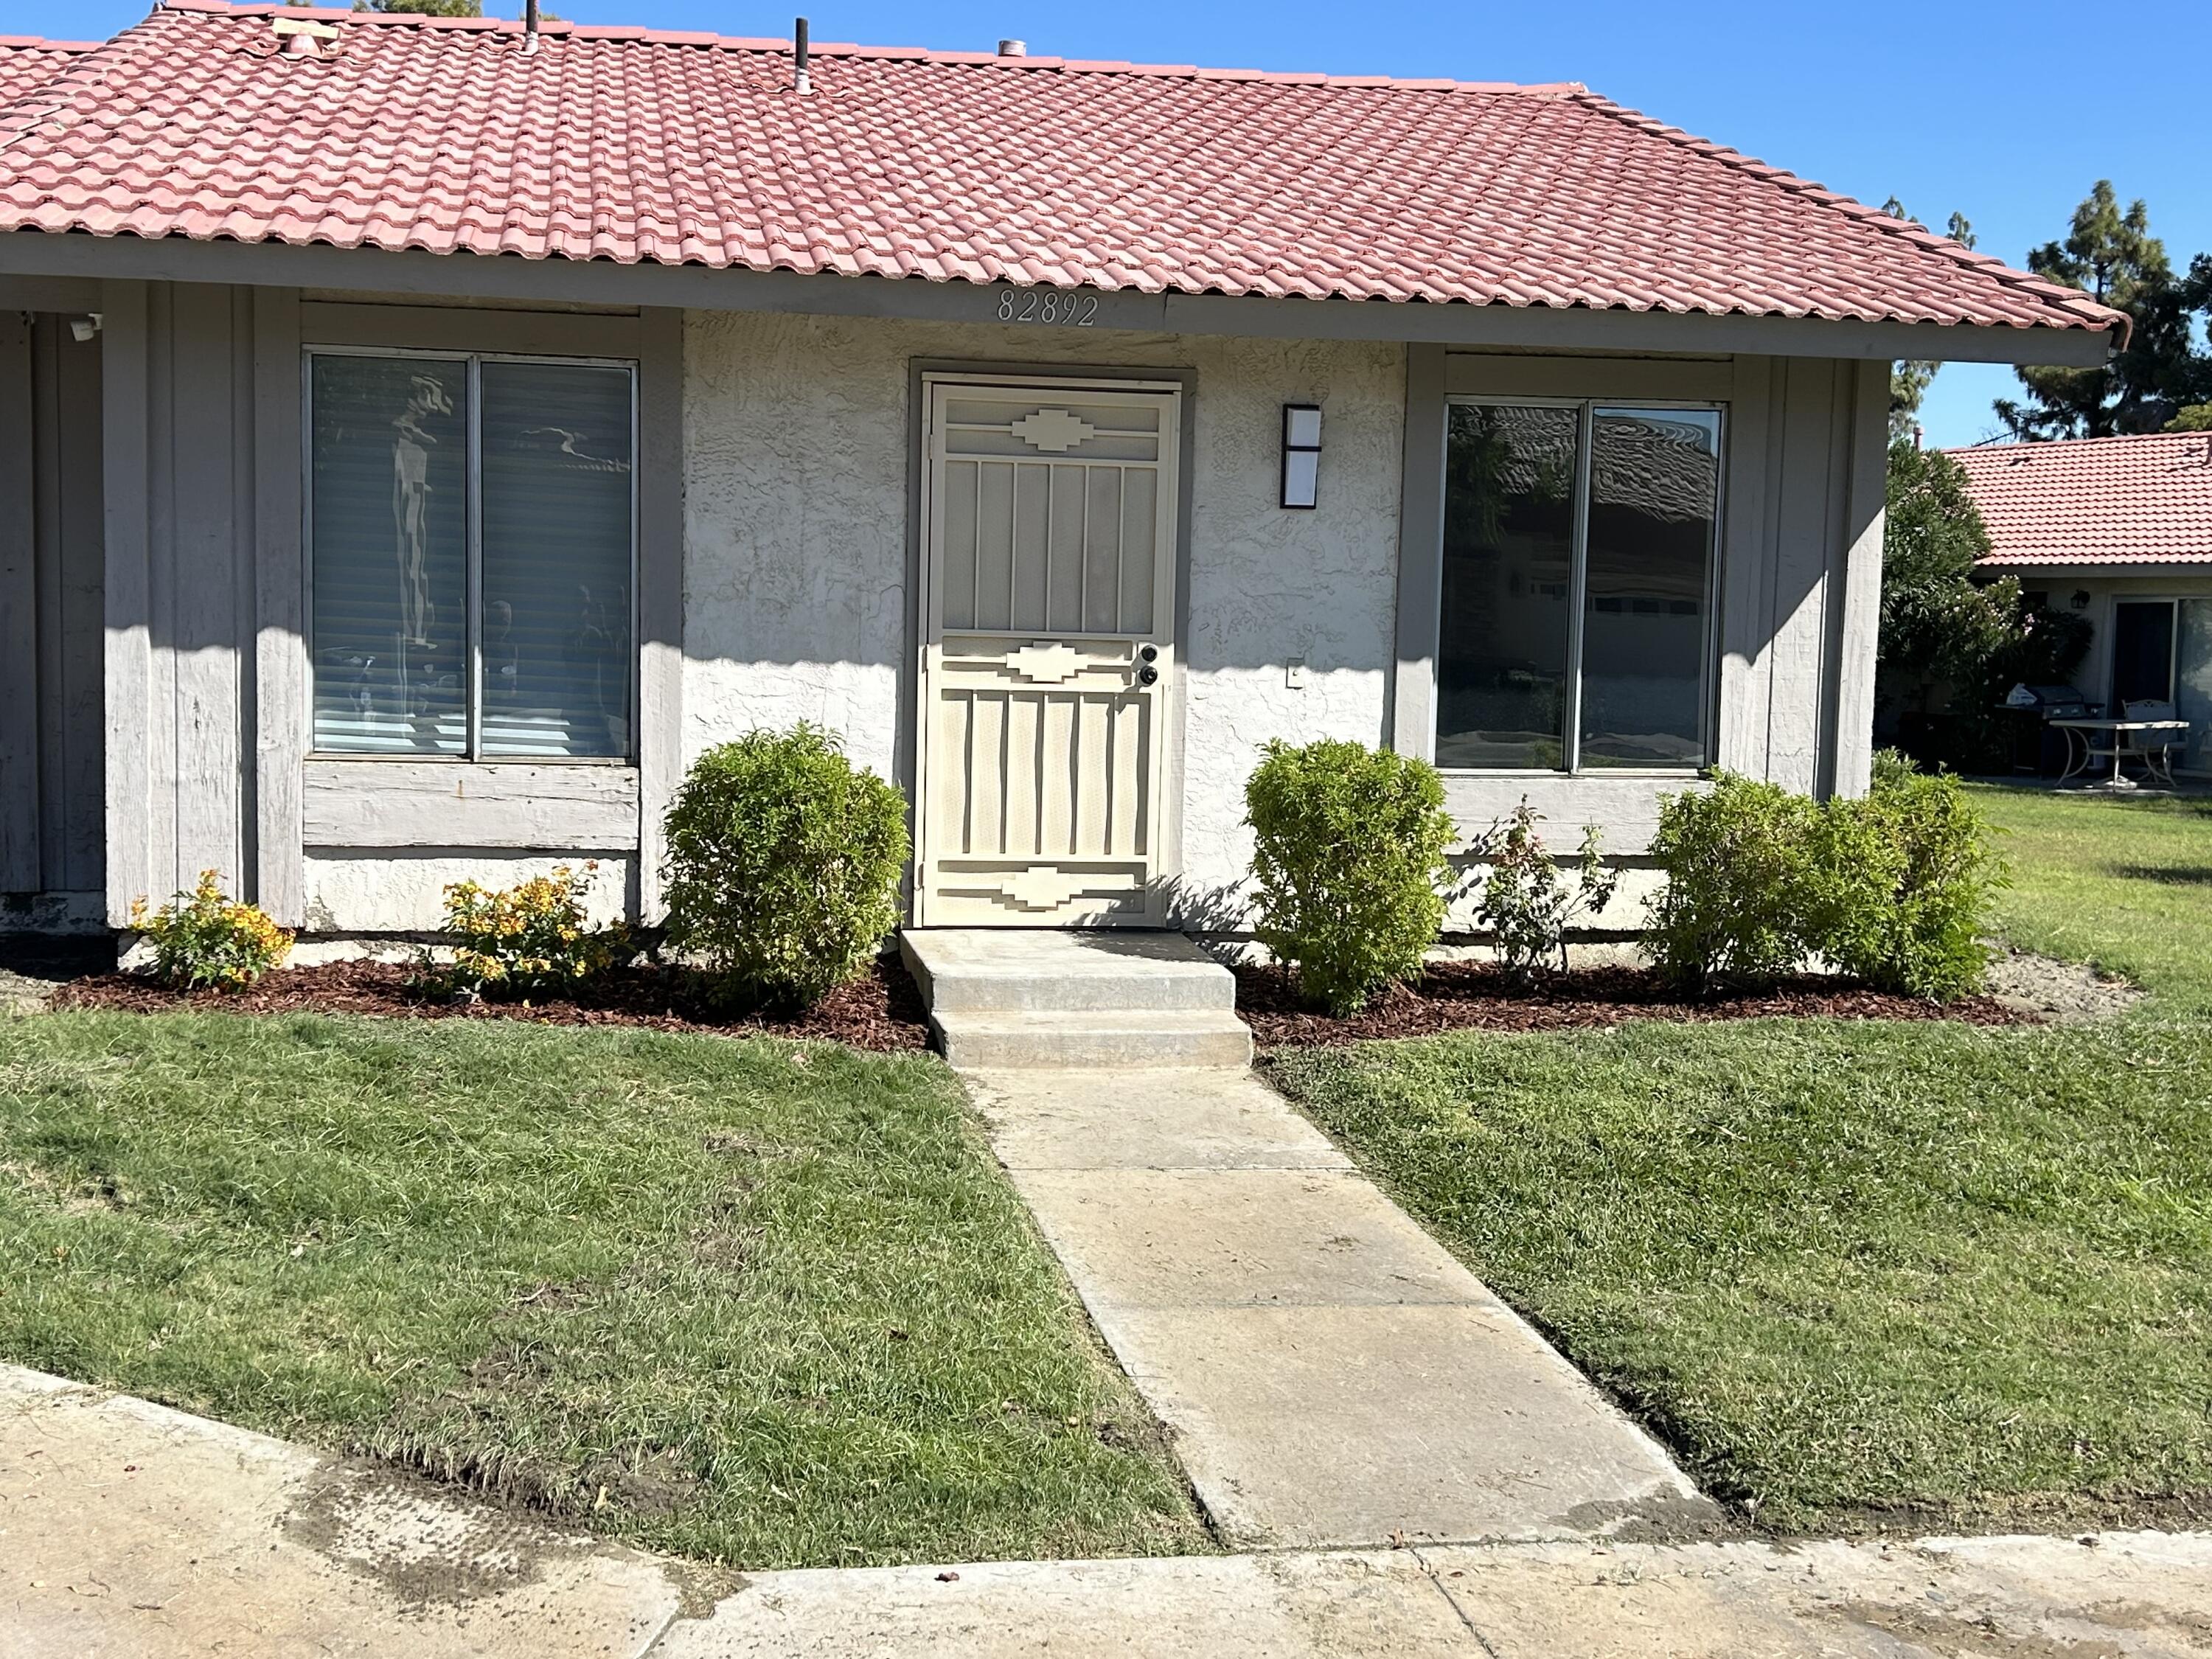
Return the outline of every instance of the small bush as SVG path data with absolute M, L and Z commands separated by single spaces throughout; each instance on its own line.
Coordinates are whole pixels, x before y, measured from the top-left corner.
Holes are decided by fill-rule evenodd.
M 1818 820 L 1810 932 L 1816 947 L 1837 969 L 1884 991 L 1942 1001 L 1978 991 L 1984 982 L 1988 952 L 1982 943 L 1993 891 L 2006 878 L 1985 825 L 1954 775 L 1919 775 L 1899 757 L 1886 752 L 1877 762 L 1871 790 L 1863 799 L 1830 801 Z
M 666 817 L 669 943 L 696 956 L 726 999 L 780 1006 L 809 1006 L 858 974 L 901 918 L 898 884 L 910 854 L 904 796 L 874 773 L 852 765 L 832 734 L 803 722 L 787 735 L 759 730 L 707 752 L 692 766 Z
M 1247 822 L 1255 832 L 1255 936 L 1279 959 L 1295 965 L 1302 995 L 1340 1015 L 1357 1011 L 1379 988 L 1419 975 L 1425 953 L 1438 935 L 1445 908 L 1441 889 L 1450 875 L 1443 854 L 1454 834 L 1437 772 L 1425 762 L 1348 741 L 1322 740 L 1297 749 L 1273 741 L 1247 784 Z
M 1488 866 L 1474 920 L 1492 933 L 1499 963 L 1508 980 L 1524 985 L 1547 969 L 1555 956 L 1562 970 L 1565 968 L 1565 933 L 1576 916 L 1601 911 L 1618 889 L 1620 876 L 1604 864 L 1600 828 L 1585 825 L 1575 885 L 1570 890 L 1536 828 L 1541 816 L 1530 810 L 1525 796 L 1510 818 L 1496 824 L 1476 854 Z
M 170 902 L 151 914 L 148 898 L 133 901 L 130 925 L 154 945 L 155 976 L 178 988 L 241 990 L 287 960 L 295 935 L 277 927 L 258 906 L 228 899 L 222 890 L 218 871 L 204 870 L 194 890 L 177 892 Z
M 619 926 L 594 928 L 588 924 L 584 902 L 592 864 L 580 872 L 564 866 L 509 888 L 491 890 L 469 880 L 444 888 L 444 932 L 454 951 L 451 968 L 428 975 L 454 988 L 474 990 L 490 995 L 535 995 L 569 988 L 607 969 L 629 952 L 629 931 Z
M 1814 841 L 1819 811 L 1813 801 L 1774 785 L 1721 772 L 1709 791 L 1686 792 L 1663 799 L 1650 853 L 1668 874 L 1665 888 L 1648 902 L 1645 948 L 1663 980 L 1680 989 L 1700 994 L 1717 981 L 1741 984 L 1768 981 L 1797 966 L 1808 948 L 1807 909 L 1812 887 Z

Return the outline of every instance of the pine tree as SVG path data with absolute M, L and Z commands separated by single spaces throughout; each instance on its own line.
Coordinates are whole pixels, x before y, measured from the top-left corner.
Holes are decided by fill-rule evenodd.
M 2161 241 L 2150 234 L 2147 207 L 2140 198 L 2122 211 L 2110 180 L 2100 180 L 2075 212 L 2069 236 L 2029 252 L 2027 264 L 2037 275 L 2078 289 L 2129 314 L 2134 322 L 2128 346 L 2109 363 L 2095 368 L 2022 367 L 2017 371 L 2029 395 L 2023 404 L 2000 398 L 1995 410 L 2018 440 L 2088 437 L 2155 431 L 2175 415 L 2204 368 L 2193 347 L 2186 287 L 2175 277 Z
M 1893 363 L 1889 416 L 1889 435 L 1893 442 L 1911 440 L 1919 411 L 1928 389 L 1942 365 L 1937 361 L 1908 360 Z M 1954 211 L 1950 216 L 1946 234 L 1951 240 L 1972 249 L 1977 240 L 1970 222 L 1963 214 Z M 1910 216 L 1899 198 L 1893 195 L 1884 204 L 1881 211 L 1894 219 L 1909 220 Z

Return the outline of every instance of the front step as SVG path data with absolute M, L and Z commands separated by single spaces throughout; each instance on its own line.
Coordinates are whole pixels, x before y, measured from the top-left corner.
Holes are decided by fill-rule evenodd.
M 921 929 L 902 933 L 901 952 L 930 1007 L 933 1030 L 953 1065 L 970 1067 L 1134 1066 L 1246 1066 L 1251 1056 L 1251 1034 L 1235 1015 L 1236 981 L 1227 969 L 1182 935 L 1164 933 L 994 929 Z
M 1139 1010 L 1098 1012 L 932 1012 L 931 1023 L 945 1056 L 954 1066 L 970 1069 L 1246 1067 L 1251 1062 L 1251 1030 L 1232 1013 L 1221 1011 Z

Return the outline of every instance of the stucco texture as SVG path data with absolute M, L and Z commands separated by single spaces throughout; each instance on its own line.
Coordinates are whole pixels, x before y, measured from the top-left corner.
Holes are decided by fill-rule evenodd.
M 434 932 L 442 925 L 444 886 L 468 879 L 490 888 L 510 886 L 566 866 L 589 877 L 584 903 L 590 919 L 597 924 L 626 919 L 631 912 L 633 859 L 621 857 L 428 848 L 410 851 L 310 849 L 305 859 L 307 932 L 321 936 Z
M 692 313 L 686 325 L 685 758 L 750 728 L 812 720 L 840 732 L 854 759 L 903 783 L 911 770 L 902 728 L 902 692 L 918 647 L 908 634 L 908 507 L 913 445 L 910 366 L 917 360 L 1006 370 L 1034 366 L 1191 370 L 1196 382 L 1184 416 L 1193 433 L 1182 752 L 1169 758 L 1179 787 L 1180 834 L 1170 830 L 1167 865 L 1207 920 L 1244 873 L 1250 842 L 1241 828 L 1243 783 L 1267 738 L 1382 740 L 1394 647 L 1405 350 L 1391 343 L 1258 340 L 744 313 Z M 1281 408 L 1287 402 L 1321 405 L 1325 440 L 1317 510 L 1285 510 L 1278 505 Z M 1303 690 L 1288 684 L 1291 661 L 1306 665 Z

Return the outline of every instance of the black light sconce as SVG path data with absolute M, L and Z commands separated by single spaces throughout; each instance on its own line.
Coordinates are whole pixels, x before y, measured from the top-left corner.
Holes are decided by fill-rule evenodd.
M 2087 590 L 2076 590 L 2072 593 L 2070 601 L 2073 609 L 2078 611 L 2087 610 L 2091 603 L 2092 594 Z
M 1322 410 L 1316 404 L 1285 404 L 1283 409 L 1282 458 L 1280 506 L 1291 509 L 1312 509 L 1317 506 L 1318 465 L 1322 443 Z

